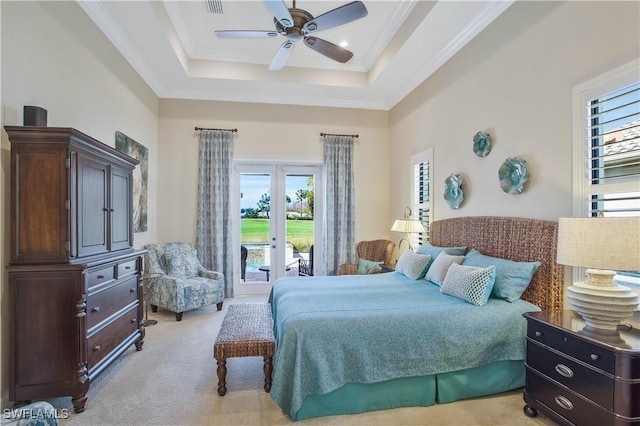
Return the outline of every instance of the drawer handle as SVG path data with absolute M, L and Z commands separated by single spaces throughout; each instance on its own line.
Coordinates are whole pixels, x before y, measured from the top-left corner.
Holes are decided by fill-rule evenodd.
M 596 354 L 591 354 L 590 356 L 591 360 L 596 361 L 600 359 L 600 356 Z
M 540 337 L 544 334 L 540 331 L 536 331 L 535 334 L 536 337 Z
M 129 266 L 125 266 L 126 271 L 127 270 L 130 270 L 132 268 Z
M 93 308 L 92 307 L 92 312 L 100 312 L 100 308 L 101 307 L 97 306 Z
M 554 398 L 556 403 L 562 408 L 566 410 L 572 410 L 574 407 L 571 401 L 567 398 L 559 395 Z
M 93 349 L 94 351 L 95 352 L 100 351 L 101 347 L 100 345 L 96 345 L 96 347 L 95 345 Z
M 103 279 L 106 278 L 102 275 L 97 275 L 97 279 Z
M 132 318 L 131 321 L 131 323 L 136 323 L 136 319 L 134 318 Z
M 135 288 L 130 288 L 130 293 L 134 293 L 135 292 Z
M 574 375 L 573 371 L 567 366 L 563 364 L 557 364 L 555 367 L 555 371 L 562 376 L 566 377 L 567 378 L 572 378 Z

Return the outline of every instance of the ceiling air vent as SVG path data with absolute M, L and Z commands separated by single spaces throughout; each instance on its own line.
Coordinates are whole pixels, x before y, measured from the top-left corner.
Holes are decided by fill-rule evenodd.
M 206 7 L 208 12 L 210 13 L 219 14 L 223 14 L 222 4 L 222 0 L 205 0 Z

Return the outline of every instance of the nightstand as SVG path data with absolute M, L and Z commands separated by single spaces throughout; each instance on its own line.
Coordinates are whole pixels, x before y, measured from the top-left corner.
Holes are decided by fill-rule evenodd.
M 394 265 L 386 264 L 381 264 L 382 272 L 393 272 L 395 271 L 395 267 Z
M 618 327 L 618 333 L 612 336 L 587 332 L 584 321 L 576 312 L 568 310 L 559 313 L 543 312 L 526 313 L 527 325 L 526 384 L 524 392 L 524 413 L 532 418 L 540 411 L 561 425 L 640 425 L 640 321 L 628 320 Z

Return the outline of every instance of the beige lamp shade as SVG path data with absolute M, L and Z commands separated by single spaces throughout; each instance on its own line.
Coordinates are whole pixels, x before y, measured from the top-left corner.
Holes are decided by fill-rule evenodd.
M 577 282 L 567 288 L 567 299 L 571 306 L 582 316 L 586 323 L 585 330 L 600 333 L 616 334 L 618 323 L 632 315 L 640 302 L 638 295 L 632 290 L 614 282 L 615 271 L 640 271 L 640 218 L 636 217 L 620 218 L 559 218 L 557 262 L 564 265 L 587 268 L 587 281 Z
M 615 218 L 560 218 L 558 234 L 557 263 L 570 266 L 623 271 L 640 271 L 640 217 L 617 217 Z
M 420 233 L 425 231 L 425 230 L 421 222 L 416 220 L 403 219 L 405 220 L 395 220 L 395 221 L 390 231 L 394 231 L 406 233 Z

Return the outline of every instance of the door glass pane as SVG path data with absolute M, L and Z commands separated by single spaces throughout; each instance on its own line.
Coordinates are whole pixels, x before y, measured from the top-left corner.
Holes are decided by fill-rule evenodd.
M 287 174 L 285 179 L 286 207 L 286 239 L 285 258 L 286 276 L 309 275 L 308 271 L 312 266 L 310 262 L 310 250 L 314 240 L 314 204 L 315 184 L 313 174 Z
M 270 173 L 241 173 L 240 178 L 241 204 L 241 227 L 241 280 L 248 282 L 263 282 L 269 280 L 270 266 L 270 248 L 269 243 L 271 232 L 270 216 L 271 206 L 270 199 L 271 177 Z

